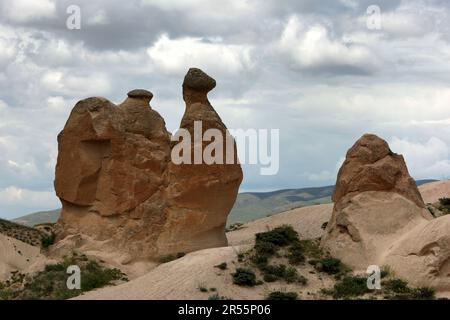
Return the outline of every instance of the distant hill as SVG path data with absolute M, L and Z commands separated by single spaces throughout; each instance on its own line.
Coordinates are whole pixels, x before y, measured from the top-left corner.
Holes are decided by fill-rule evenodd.
M 334 186 L 326 186 L 324 187 L 311 188 L 291 189 L 281 190 L 269 192 L 251 192 L 239 194 L 235 204 L 228 219 L 228 224 L 239 222 L 245 222 L 261 218 L 295 208 L 317 204 L 330 203 Z
M 318 204 L 330 203 L 332 194 L 335 186 L 326 186 L 324 187 L 289 189 L 266 192 L 250 192 L 240 193 L 230 214 L 228 220 L 228 225 L 237 222 L 246 222 L 296 208 Z M 37 212 L 15 219 L 12 221 L 28 226 L 32 226 L 44 223 L 54 223 L 58 220 L 60 213 L 60 209 L 56 210 Z M 428 183 L 438 181 L 430 179 L 416 181 L 418 186 Z
M 58 210 L 45 211 L 37 212 L 29 214 L 13 220 L 16 223 L 31 227 L 39 224 L 48 223 L 54 223 L 58 220 L 60 213 L 61 209 L 56 209 Z

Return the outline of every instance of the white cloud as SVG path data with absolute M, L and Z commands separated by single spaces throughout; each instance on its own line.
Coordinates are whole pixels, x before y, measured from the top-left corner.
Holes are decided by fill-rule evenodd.
M 432 137 L 424 143 L 409 141 L 411 140 L 394 137 L 390 142 L 391 149 L 395 152 L 403 155 L 411 175 L 417 179 L 424 178 L 434 178 L 441 179 L 450 177 L 450 145 L 442 140 L 435 137 Z
M 9 186 L 5 188 L 0 188 L 0 202 L 2 205 L 2 211 L 1 213 L 2 217 L 13 218 L 19 215 L 24 215 L 28 213 L 32 210 L 46 210 L 58 208 L 61 204 L 53 191 L 37 191 L 21 188 L 14 186 Z
M 97 10 L 94 15 L 91 16 L 87 21 L 88 24 L 93 25 L 105 25 L 109 23 L 109 20 L 107 14 L 105 10 Z
M 331 73 L 336 72 L 338 73 L 373 72 L 380 68 L 380 60 L 366 47 L 356 43 L 345 43 L 340 39 L 332 39 L 327 28 L 320 24 L 316 24 L 308 26 L 302 23 L 298 16 L 292 16 L 289 20 L 284 29 L 278 44 L 279 50 L 283 53 L 288 55 L 296 68 L 308 70 L 322 71 Z
M 58 94 L 64 94 L 73 96 L 84 97 L 92 95 L 98 96 L 99 95 L 107 95 L 110 90 L 110 82 L 107 76 L 103 74 L 94 73 L 83 75 L 72 74 L 61 71 L 55 71 L 51 70 L 42 75 L 41 81 L 42 85 L 50 92 Z
M 171 39 L 166 35 L 162 35 L 147 51 L 149 55 L 159 69 L 169 73 L 175 73 L 184 72 L 190 67 L 195 66 L 207 70 L 212 74 L 216 73 L 235 74 L 252 67 L 251 50 L 251 46 L 226 44 L 221 41 L 213 42 L 208 42 L 201 38 L 186 37 L 175 39 Z
M 16 0 L 12 1 L 6 1 L 2 3 L 2 12 L 12 20 L 16 22 L 26 22 L 40 19 L 45 18 L 49 18 L 54 17 L 56 13 L 56 9 L 55 4 L 52 0 Z

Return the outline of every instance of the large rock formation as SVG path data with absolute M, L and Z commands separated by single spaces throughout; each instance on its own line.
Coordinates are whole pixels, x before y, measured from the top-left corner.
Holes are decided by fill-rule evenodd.
M 128 98 L 118 106 L 103 98 L 88 98 L 76 104 L 63 130 L 58 137 L 59 151 L 56 169 L 55 190 L 63 205 L 58 227 L 58 238 L 82 234 L 102 243 L 104 250 L 111 250 L 123 253 L 128 261 L 138 258 L 153 258 L 164 255 L 210 247 L 227 245 L 224 230 L 227 217 L 235 200 L 242 177 L 240 165 L 173 164 L 171 160 L 171 150 L 177 145 L 171 142 L 171 135 L 166 129 L 164 119 L 148 105 L 153 94 L 145 90 L 134 90 L 128 93 Z M 187 108 L 180 127 L 190 129 L 190 122 L 201 121 L 204 128 L 215 128 L 223 132 L 227 129 L 208 101 L 205 94 L 215 86 L 215 81 L 198 69 L 190 69 L 182 86 Z
M 434 219 L 425 207 L 421 196 L 414 181 L 409 174 L 403 157 L 392 152 L 385 141 L 374 135 L 365 134 L 348 152 L 345 161 L 339 172 L 333 197 L 334 209 L 321 244 L 331 255 L 341 259 L 344 263 L 358 270 L 365 270 L 370 265 L 390 265 L 398 275 L 417 285 L 425 285 L 446 290 L 450 289 L 450 216 Z

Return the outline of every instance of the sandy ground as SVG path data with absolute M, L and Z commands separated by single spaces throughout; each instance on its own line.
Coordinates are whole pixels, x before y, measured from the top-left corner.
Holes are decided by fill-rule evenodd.
M 40 248 L 38 247 L 32 246 L 21 241 L 0 234 L 0 282 L 8 279 L 11 271 L 19 271 L 23 273 L 30 273 L 38 271 L 44 268 L 48 261 L 46 257 L 40 253 Z
M 442 180 L 444 181 L 439 181 L 426 184 L 423 185 L 419 187 L 419 190 L 422 196 L 425 203 L 433 203 L 437 202 L 440 198 L 449 197 L 450 199 L 450 180 Z
M 255 233 L 264 231 L 285 224 L 292 225 L 303 238 L 318 238 L 322 233 L 321 225 L 329 219 L 332 209 L 332 204 L 307 207 L 292 210 L 245 224 L 243 229 L 227 233 L 229 241 L 229 247 L 207 249 L 191 253 L 180 259 L 159 266 L 143 276 L 118 286 L 105 288 L 85 294 L 76 299 L 205 299 L 217 292 L 221 296 L 234 299 L 262 299 L 270 292 L 274 290 L 294 291 L 299 292 L 302 299 L 313 299 L 321 288 L 332 286 L 333 280 L 323 275 L 317 275 L 311 266 L 307 265 L 298 267 L 298 272 L 308 278 L 310 282 L 305 286 L 280 282 L 260 285 L 252 288 L 241 287 L 232 284 L 232 274 L 238 266 L 246 267 L 246 264 L 237 262 L 237 254 L 245 252 L 250 248 L 253 242 Z M 228 266 L 228 270 L 222 271 L 213 267 L 225 261 Z M 217 291 L 201 292 L 198 287 L 215 288 Z
M 268 217 L 249 222 L 243 225 L 243 228 L 226 234 L 230 245 L 252 244 L 254 239 L 254 235 L 259 232 L 263 232 L 278 226 L 285 224 L 293 226 L 298 233 L 301 239 L 313 239 L 321 236 L 323 232 L 322 225 L 330 219 L 333 207 L 333 204 L 324 204 L 294 209 Z
M 232 284 L 232 274 L 239 265 L 245 267 L 246 263 L 238 262 L 237 255 L 247 251 L 253 243 L 255 234 L 285 224 L 292 225 L 297 231 L 302 239 L 310 239 L 320 237 L 323 232 L 322 225 L 330 219 L 333 204 L 324 204 L 290 210 L 276 215 L 246 223 L 241 229 L 227 233 L 229 247 L 207 249 L 188 254 L 182 258 L 158 266 L 147 273 L 121 285 L 105 288 L 90 292 L 76 299 L 205 299 L 214 294 L 234 299 L 263 299 L 271 290 L 294 291 L 300 293 L 300 299 L 310 299 L 317 298 L 320 294 L 316 293 L 321 289 L 332 286 L 333 280 L 321 274 L 316 274 L 309 264 L 297 268 L 299 273 L 307 277 L 309 281 L 305 287 L 300 284 L 288 284 L 284 282 L 267 283 L 251 288 L 240 287 Z M 12 268 L 23 270 L 29 270 L 44 262 L 45 258 L 40 255 L 38 249 L 11 238 L 0 235 L 0 276 L 10 272 Z M 419 187 L 425 202 L 434 202 L 445 196 L 450 197 L 450 180 L 439 182 L 435 182 Z M 227 270 L 220 270 L 214 266 L 226 261 L 228 266 Z M 208 292 L 201 292 L 200 287 L 207 288 Z M 26 257 L 33 257 L 29 262 Z
M 333 283 L 332 279 L 314 273 L 312 267 L 307 264 L 298 268 L 299 273 L 306 276 L 309 281 L 307 286 L 293 285 L 279 282 L 248 288 L 233 285 L 231 273 L 243 263 L 237 262 L 237 254 L 247 251 L 253 243 L 255 234 L 284 224 L 292 225 L 303 239 L 307 239 L 320 237 L 323 232 L 322 225 L 329 220 L 332 212 L 333 204 L 325 204 L 295 209 L 244 224 L 241 229 L 227 233 L 230 247 L 208 249 L 191 253 L 180 259 L 160 265 L 145 275 L 129 282 L 118 286 L 105 288 L 91 292 L 77 298 L 78 299 L 206 299 L 216 292 L 221 296 L 234 299 L 263 299 L 271 290 L 293 291 L 300 292 L 300 299 L 312 299 L 318 297 L 320 288 L 330 287 Z M 425 202 L 434 202 L 445 196 L 450 196 L 450 181 L 442 181 L 424 185 L 420 187 Z M 229 269 L 222 271 L 214 266 L 226 261 Z M 199 287 L 213 288 L 217 291 L 200 292 Z

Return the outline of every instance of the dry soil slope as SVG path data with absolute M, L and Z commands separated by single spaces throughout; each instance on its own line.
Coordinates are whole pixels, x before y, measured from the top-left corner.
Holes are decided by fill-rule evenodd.
M 266 294 L 272 290 L 289 289 L 315 292 L 324 286 L 330 285 L 332 280 L 325 278 L 319 279 L 314 277 L 310 278 L 309 284 L 305 287 L 292 288 L 293 285 L 273 283 L 251 288 L 240 287 L 233 285 L 231 273 L 235 270 L 234 264 L 237 260 L 237 254 L 249 248 L 253 241 L 255 233 L 263 231 L 285 224 L 292 225 L 303 238 L 314 238 L 320 236 L 323 231 L 320 226 L 329 219 L 332 209 L 332 204 L 326 204 L 296 209 L 245 224 L 242 229 L 227 233 L 230 247 L 207 249 L 191 253 L 180 259 L 163 264 L 152 270 L 148 274 L 124 284 L 114 287 L 110 287 L 91 292 L 79 297 L 79 299 L 195 299 L 206 299 L 215 292 L 204 293 L 199 290 L 200 285 L 209 288 L 216 288 L 219 295 L 235 299 L 263 299 Z M 223 272 L 214 266 L 226 261 L 229 268 Z M 308 274 L 309 270 L 304 270 L 302 274 Z
M 199 285 L 208 288 L 216 288 L 219 295 L 235 299 L 261 299 L 271 290 L 293 290 L 299 292 L 298 288 L 290 288 L 291 285 L 277 283 L 267 284 L 253 288 L 245 288 L 232 285 L 232 279 L 231 274 L 235 268 L 234 264 L 237 260 L 237 254 L 247 249 L 253 242 L 254 234 L 284 224 L 292 225 L 303 239 L 320 237 L 323 232 L 322 225 L 329 220 L 332 210 L 332 203 L 295 209 L 245 224 L 242 229 L 227 233 L 230 247 L 207 249 L 191 253 L 180 259 L 159 266 L 143 276 L 121 285 L 114 287 L 110 287 L 91 292 L 78 298 L 81 299 L 207 299 L 213 292 L 204 293 L 199 290 Z M 434 182 L 421 186 L 420 190 L 426 202 L 432 202 L 442 197 L 450 197 L 450 181 Z M 320 280 L 311 276 L 308 286 L 300 289 L 304 292 L 315 292 L 321 287 L 327 287 L 332 283 L 330 279 L 324 278 Z M 229 266 L 228 270 L 221 271 L 213 266 L 226 261 Z M 311 296 L 301 294 L 302 298 L 306 299 Z M 306 270 L 301 274 L 308 274 Z
M 447 197 L 450 198 L 450 180 L 444 180 L 442 181 L 438 181 L 429 183 L 419 186 L 419 190 L 422 196 L 425 203 L 435 203 L 441 198 Z
M 39 270 L 47 263 L 47 259 L 40 253 L 40 247 L 30 245 L 18 240 L 4 235 L 0 233 L 0 282 L 8 279 L 12 271 L 19 271 L 25 273 L 31 272 Z

